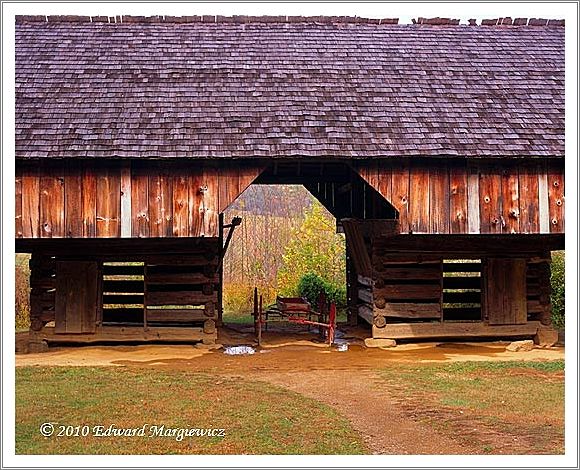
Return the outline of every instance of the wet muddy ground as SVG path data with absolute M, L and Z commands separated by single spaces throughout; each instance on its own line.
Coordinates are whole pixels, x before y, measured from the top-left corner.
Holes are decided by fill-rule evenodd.
M 79 346 L 51 346 L 48 352 L 35 354 L 16 354 L 16 366 L 46 365 L 123 366 L 128 365 L 185 367 L 198 370 L 243 371 L 255 370 L 274 371 L 337 370 L 373 370 L 392 362 L 438 362 L 461 361 L 555 360 L 564 358 L 564 347 L 559 347 L 521 352 L 512 352 L 505 350 L 510 341 L 482 342 L 428 342 L 400 344 L 390 349 L 365 348 L 363 338 L 369 334 L 362 328 L 343 328 L 338 339 L 348 343 L 348 351 L 340 352 L 336 346 L 330 347 L 320 339 L 314 331 L 309 332 L 302 328 L 280 328 L 264 333 L 262 348 L 256 348 L 257 353 L 250 356 L 230 356 L 223 354 L 223 349 L 207 349 L 187 344 L 87 345 Z M 232 325 L 221 329 L 218 341 L 222 346 L 245 345 L 256 346 L 251 326 Z M 17 334 L 17 343 L 26 342 L 27 333 Z

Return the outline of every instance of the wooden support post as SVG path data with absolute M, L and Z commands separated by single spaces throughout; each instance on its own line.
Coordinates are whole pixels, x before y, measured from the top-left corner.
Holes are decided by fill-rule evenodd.
M 30 330 L 34 331 L 38 331 L 45 325 L 41 318 L 43 309 L 41 300 L 42 298 L 42 294 L 44 290 L 36 287 L 32 287 L 30 291 Z
M 223 258 L 225 254 L 223 246 L 224 228 L 224 214 L 220 212 L 219 217 L 219 232 L 218 236 L 219 240 L 218 256 L 221 261 L 219 266 L 218 275 L 218 310 L 217 325 L 220 326 L 223 324 Z
M 550 278 L 551 276 L 550 261 L 538 263 L 539 299 L 540 306 L 541 308 L 540 319 L 541 325 L 550 326 L 552 322 L 551 315 L 551 283 Z M 551 255 L 549 252 L 544 256 L 550 259 Z
M 96 329 L 97 331 L 101 328 L 103 320 L 103 262 L 98 260 L 97 265 L 97 297 L 96 320 Z
M 549 191 L 548 186 L 548 179 L 546 171 L 544 165 L 539 173 L 538 188 L 539 199 L 538 212 L 540 233 L 550 233 L 549 201 L 548 198 Z
M 258 317 L 258 333 L 257 338 L 258 342 L 258 346 L 261 346 L 262 340 L 262 323 L 263 303 L 263 298 L 261 294 L 259 298 Z
M 34 253 L 29 261 L 30 273 L 30 324 L 30 332 L 36 332 L 43 328 L 46 323 L 55 320 L 55 296 L 56 280 L 54 273 L 55 260 L 48 256 Z
M 358 322 L 358 277 L 349 252 L 350 250 L 347 240 L 346 270 L 347 270 L 346 276 L 347 280 L 347 321 L 350 326 L 356 326 Z
M 258 332 L 258 290 L 256 286 L 254 289 L 253 301 L 254 311 L 253 309 L 254 324 L 255 334 L 257 338 Z
M 336 305 L 333 301 L 330 306 L 329 317 L 329 321 L 328 336 L 329 344 L 331 347 L 334 342 L 336 323 Z
M 481 233 L 480 208 L 479 169 L 470 165 L 468 169 L 467 204 L 468 212 L 468 233 L 473 234 Z
M 144 331 L 148 331 L 148 325 L 147 321 L 148 321 L 147 317 L 148 301 L 147 296 L 148 298 L 148 285 L 147 287 L 148 279 L 148 275 L 147 264 L 145 261 L 144 266 L 144 279 L 143 290 L 144 294 L 143 299 L 143 325 Z
M 120 214 L 121 218 L 121 237 L 128 238 L 132 236 L 132 208 L 131 177 L 131 167 L 130 162 L 124 162 L 121 168 L 120 184 L 121 196 Z

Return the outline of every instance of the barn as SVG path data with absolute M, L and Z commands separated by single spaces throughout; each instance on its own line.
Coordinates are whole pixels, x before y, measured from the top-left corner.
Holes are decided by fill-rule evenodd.
M 16 16 L 15 236 L 17 252 L 31 253 L 31 343 L 154 340 L 215 342 L 221 319 L 221 277 L 224 242 L 236 221 L 224 220 L 223 211 L 251 184 L 302 184 L 337 218 L 337 229 L 345 232 L 347 247 L 349 322 L 370 323 L 369 336 L 378 339 L 501 337 L 550 338 L 550 250 L 564 249 L 564 21 L 502 18 L 460 25 L 458 20 L 418 18 L 413 24 L 398 24 L 398 20 L 339 17 L 158 16 L 148 17 Z

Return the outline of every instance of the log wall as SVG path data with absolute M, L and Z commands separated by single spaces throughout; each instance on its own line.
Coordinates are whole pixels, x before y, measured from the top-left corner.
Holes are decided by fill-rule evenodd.
M 219 238 L 198 239 L 196 244 L 186 243 L 181 246 L 182 254 L 158 254 L 152 245 L 151 254 L 135 253 L 125 256 L 106 249 L 101 253 L 88 250 L 84 253 L 73 250 L 67 254 L 52 256 L 33 252 L 30 262 L 31 272 L 31 333 L 41 338 L 48 327 L 52 339 L 66 338 L 74 341 L 75 335 L 91 335 L 107 341 L 106 331 L 114 336 L 123 331 L 120 337 L 130 340 L 130 332 L 135 333 L 135 339 L 140 341 L 143 331 L 155 329 L 167 340 L 171 339 L 168 327 L 173 333 L 178 328 L 190 328 L 195 334 L 190 340 L 214 341 L 216 332 L 218 293 Z M 178 332 L 179 339 L 183 340 L 185 336 Z
M 543 325 L 551 325 L 551 285 L 550 278 L 551 274 L 550 267 L 551 257 L 550 252 L 546 252 L 535 258 L 528 259 L 526 273 L 527 309 L 528 321 L 539 321 Z
M 106 238 L 129 237 L 137 238 L 152 237 L 217 237 L 219 230 L 218 215 L 249 186 L 262 170 L 263 166 L 251 163 L 227 162 L 219 167 L 208 163 L 198 162 L 187 164 L 171 162 L 113 162 L 101 163 L 87 160 L 74 162 L 22 164 L 17 165 L 16 182 L 16 238 Z
M 499 234 L 520 233 L 564 233 L 565 228 L 564 205 L 564 160 L 511 160 L 491 161 L 439 159 L 414 159 L 410 161 L 376 160 L 356 161 L 355 167 L 359 174 L 398 210 L 401 233 L 495 233 Z
M 549 326 L 550 322 L 550 249 L 562 249 L 564 236 L 560 234 L 538 235 L 514 235 L 507 237 L 499 235 L 399 235 L 397 221 L 378 221 L 345 219 L 343 223 L 353 269 L 357 274 L 354 305 L 359 317 L 372 325 L 373 338 L 393 338 L 438 337 L 492 335 L 527 336 L 540 325 Z M 484 325 L 480 329 L 473 324 Z
M 410 325 L 421 323 L 431 324 L 432 337 L 437 337 L 437 327 L 444 331 L 453 331 L 446 326 L 438 327 L 434 324 L 461 324 L 456 333 L 460 336 L 467 322 L 476 322 L 491 326 L 506 325 L 526 325 L 532 322 L 548 326 L 551 322 L 549 255 L 526 258 L 488 258 L 483 252 L 480 259 L 445 259 L 441 256 L 412 253 L 385 253 L 373 248 L 373 279 L 359 276 L 359 316 L 372 325 L 375 338 L 388 337 L 389 325 L 404 323 Z M 515 329 L 513 334 L 523 331 Z

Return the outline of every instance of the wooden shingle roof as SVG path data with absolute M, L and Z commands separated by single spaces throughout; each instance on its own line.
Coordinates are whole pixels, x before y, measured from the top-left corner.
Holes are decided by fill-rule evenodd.
M 467 156 L 564 156 L 564 26 L 525 26 L 407 25 L 314 21 L 206 22 L 125 18 L 124 22 L 51 20 L 17 17 L 16 35 L 16 158 L 110 157 L 145 158 L 184 157 L 295 157 Z

